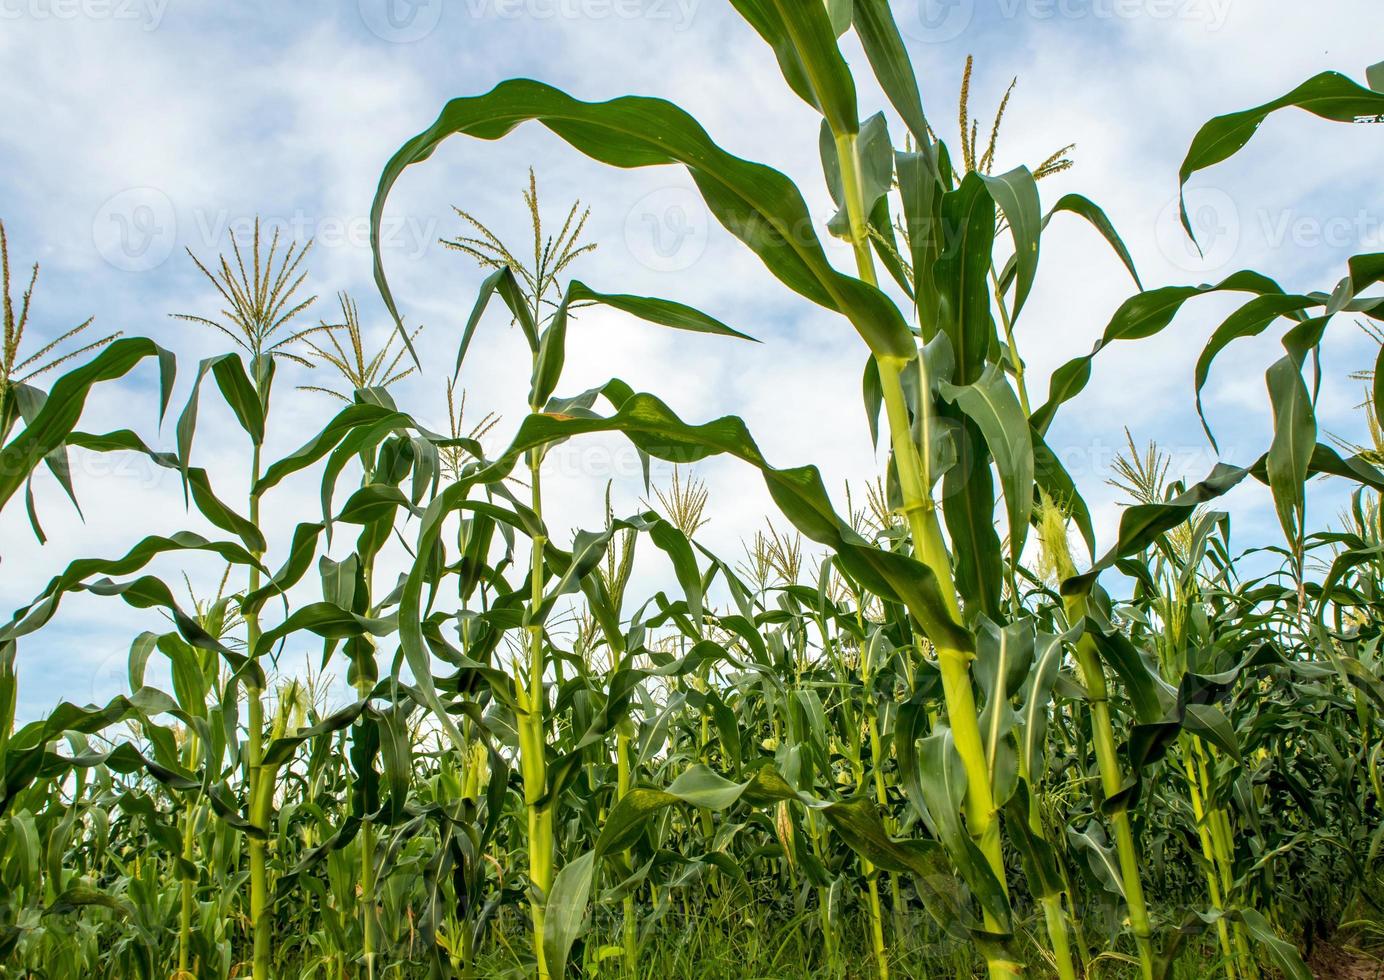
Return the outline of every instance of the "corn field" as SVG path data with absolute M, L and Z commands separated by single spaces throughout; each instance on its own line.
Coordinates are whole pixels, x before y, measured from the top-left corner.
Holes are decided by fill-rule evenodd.
M 1384 431 L 1384 375 L 1357 365 L 1370 446 L 1335 445 L 1317 426 L 1324 335 L 1384 323 L 1384 254 L 1358 254 L 1316 291 L 1296 293 L 1249 269 L 1209 284 L 1146 285 L 1107 213 L 1079 193 L 1044 202 L 1038 184 L 1070 166 L 1069 149 L 1002 170 L 998 117 L 972 120 L 964 77 L 957 125 L 953 82 L 921 88 L 887 0 L 731 0 L 795 94 L 820 115 L 821 172 L 838 212 L 823 223 L 789 175 L 730 154 L 677 104 L 639 96 L 589 103 L 525 78 L 447 102 L 433 123 L 389 156 L 372 206 L 374 280 L 396 329 L 375 346 L 352 297 L 314 303 L 310 245 L 257 227 L 220 256 L 192 254 L 204 307 L 163 312 L 216 334 L 226 351 L 189 366 L 146 337 L 99 336 L 85 322 L 53 341 L 20 345 L 44 287 L 4 248 L 4 344 L 0 378 L 0 505 L 23 509 L 43 540 L 32 480 L 54 478 L 75 504 L 84 492 L 68 454 L 131 454 L 179 480 L 187 506 L 220 532 L 143 536 L 132 514 L 128 551 L 75 560 L 0 624 L 0 977 L 28 978 L 956 977 L 1311 978 L 1319 948 L 1350 948 L 1364 975 L 1384 976 Z M 873 480 L 829 488 L 810 459 L 767 461 L 741 418 L 689 419 L 617 378 L 581 393 L 563 385 L 571 326 L 593 305 L 732 346 L 754 342 L 736 311 L 594 288 L 573 277 L 590 247 L 582 205 L 540 206 L 537 183 L 462 200 L 439 248 L 486 277 L 473 305 L 446 327 L 456 363 L 423 363 L 379 240 L 394 186 L 450 139 L 495 142 L 529 121 L 612 171 L 676 166 L 689 174 L 707 209 L 782 286 L 860 336 L 861 396 L 880 464 Z M 1244 337 L 1282 338 L 1259 400 L 1273 437 L 1259 458 L 1225 460 L 1198 481 L 1173 473 L 1164 451 L 1129 440 L 1114 477 L 1124 501 L 1116 534 L 1102 542 L 1082 490 L 1047 441 L 1058 412 L 1079 412 L 1107 348 L 1153 338 L 1211 293 L 1237 297 L 1238 309 L 1208 329 L 1177 326 L 1203 346 L 1194 386 L 1198 412 L 1213 363 Z M 128 638 L 128 691 L 104 704 L 60 703 L 41 719 L 17 724 L 18 651 L 62 621 L 64 600 L 79 593 L 138 610 L 148 630 Z M 1109 247 L 1128 293 L 1095 344 L 1044 378 L 1026 372 L 1023 347 L 1052 341 L 1023 317 L 1051 221 L 1075 223 Z M 1335 123 L 1384 122 L 1384 64 L 1357 80 L 1331 71 L 1200 127 L 1185 154 L 1178 186 L 1244 152 L 1264 119 L 1292 108 Z M 613 498 L 574 536 L 545 523 L 544 459 L 559 445 L 595 434 L 625 438 L 644 462 L 646 496 L 623 510 Z M 510 325 L 532 355 L 526 418 L 500 419 L 464 402 L 473 336 Z M 727 456 L 777 507 L 743 555 L 714 554 L 698 538 L 717 507 L 695 464 Z M 82 412 L 93 388 L 156 374 L 161 396 L 131 410 L 164 421 L 165 446 Z M 1267 486 L 1281 535 L 1238 551 L 1218 498 L 1253 481 Z M 275 389 L 313 379 L 321 414 L 281 458 L 266 451 Z M 319 486 L 321 507 L 276 541 L 261 516 L 290 477 Z M 394 389 L 410 375 L 447 392 L 448 430 L 432 431 Z M 1350 489 L 1339 519 L 1308 529 L 1307 495 L 1325 478 Z M 159 570 L 209 558 L 224 572 L 206 595 Z M 234 417 L 238 445 L 198 440 L 198 415 Z M 503 208 L 532 220 L 533 240 L 506 241 L 489 228 Z M 676 590 L 645 590 L 634 556 L 666 568 Z M 211 454 L 234 454 L 241 480 L 212 486 Z M 1278 187 L 1318 162 L 1304 146 Z M 348 704 L 326 695 L 327 674 L 350 683 Z M 188 401 L 171 404 L 178 372 L 194 377 Z M 831 238 L 849 243 L 849 269 L 829 259 Z M 280 667 L 308 652 L 309 674 Z

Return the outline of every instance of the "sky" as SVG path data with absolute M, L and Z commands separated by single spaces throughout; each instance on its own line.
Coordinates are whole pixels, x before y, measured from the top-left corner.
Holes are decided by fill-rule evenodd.
M 216 315 L 220 305 L 186 252 L 208 262 L 260 220 L 288 240 L 314 238 L 304 325 L 337 318 L 337 293 L 349 292 L 376 344 L 392 330 L 371 279 L 367 215 L 382 166 L 401 143 L 430 124 L 448 97 L 478 94 L 509 77 L 537 77 L 586 100 L 636 94 L 668 98 L 693 114 L 724 149 L 789 173 L 823 224 L 833 211 L 821 177 L 815 113 L 788 91 L 767 48 L 725 0 L 363 0 L 217 3 L 210 0 L 0 0 L 0 206 L 16 271 L 40 262 L 29 350 L 94 315 L 93 331 L 149 336 L 178 354 L 180 373 L 169 416 L 160 430 L 152 367 L 94 392 L 81 427 L 95 432 L 127 425 L 167 449 L 198 360 L 224 351 L 223 337 L 170 314 Z M 997 171 L 1037 163 L 1070 142 L 1075 167 L 1040 184 L 1045 207 L 1074 190 L 1102 205 L 1124 238 L 1147 286 L 1215 281 L 1240 268 L 1260 269 L 1290 290 L 1330 290 L 1352 254 L 1384 248 L 1380 128 L 1325 123 L 1294 111 L 1271 118 L 1238 157 L 1192 179 L 1188 201 L 1205 253 L 1197 254 L 1177 227 L 1177 169 L 1194 133 L 1208 117 L 1265 102 L 1327 68 L 1361 80 L 1380 52 L 1384 13 L 1376 0 L 895 0 L 895 12 L 918 71 L 931 124 L 955 146 L 958 86 L 967 54 L 975 55 L 971 110 L 985 128 L 1011 80 L 1018 79 L 999 138 Z M 596 290 L 662 296 L 693 304 L 757 339 L 758 344 L 670 331 L 593 308 L 574 323 L 560 393 L 572 394 L 616 377 L 659 396 L 688 422 L 739 414 L 774 465 L 818 464 L 832 493 L 881 471 L 858 393 L 866 350 L 847 322 L 789 293 L 709 215 L 680 169 L 609 170 L 530 124 L 498 143 L 454 140 L 398 182 L 384 220 L 385 262 L 407 323 L 424 327 L 418 342 L 424 370 L 398 384 L 396 400 L 432 429 L 447 428 L 443 386 L 483 271 L 438 243 L 467 231 L 453 207 L 473 213 L 519 250 L 530 232 L 520 196 L 534 167 L 547 226 L 555 229 L 575 199 L 592 210 L 585 237 L 599 246 L 571 271 Z M 1208 445 L 1193 408 L 1193 364 L 1208 335 L 1235 304 L 1215 296 L 1191 304 L 1163 336 L 1102 352 L 1088 390 L 1062 410 L 1049 438 L 1094 510 L 1101 548 L 1112 542 L 1121 496 L 1104 482 L 1125 439 L 1156 440 L 1172 459 L 1172 476 L 1197 480 L 1217 462 L 1250 463 L 1267 448 L 1271 427 L 1263 371 L 1278 355 L 1278 332 L 1231 347 L 1213 371 L 1205 402 L 1221 455 Z M 46 477 L 35 482 L 48 543 L 38 545 L 17 500 L 0 517 L 0 610 L 21 607 L 74 557 L 119 555 L 146 534 L 209 528 L 185 509 L 176 476 L 134 459 L 72 454 L 82 520 Z M 1036 286 L 1016 330 L 1037 402 L 1054 367 L 1087 351 L 1134 285 L 1096 234 L 1072 216 L 1058 216 L 1045 236 Z M 39 717 L 60 700 L 102 701 L 124 690 L 130 639 L 167 623 L 112 599 L 74 597 L 41 634 L 20 641 L 20 718 Z M 558 536 L 601 525 L 608 481 L 617 512 L 634 513 L 645 496 L 634 454 L 617 437 L 570 442 L 554 453 L 544 477 L 548 517 Z M 500 415 L 485 445 L 497 453 L 523 416 L 529 367 L 523 340 L 498 312 L 486 318 L 462 370 L 469 419 Z M 757 476 L 740 463 L 715 458 L 694 468 L 710 491 L 712 520 L 698 537 L 733 562 L 773 508 Z M 1361 386 L 1349 374 L 1373 364 L 1374 342 L 1344 318 L 1327 335 L 1319 417 L 1325 433 L 1362 439 Z M 267 457 L 289 453 L 336 411 L 327 396 L 295 389 L 328 378 L 285 365 L 277 382 Z M 243 436 L 226 410 L 204 404 L 193 457 L 228 501 L 245 495 Z M 274 568 L 295 522 L 319 513 L 312 474 L 286 481 L 264 504 Z M 1276 544 L 1281 536 L 1264 488 L 1247 484 L 1226 498 L 1237 550 Z M 173 583 L 184 570 L 198 595 L 215 592 L 220 566 L 199 560 L 155 564 Z M 1347 497 L 1344 487 L 1316 482 L 1308 504 L 1318 526 L 1332 519 Z M 863 116 L 886 106 L 850 38 L 843 49 L 857 72 Z M 640 558 L 635 595 L 672 585 L 671 572 L 651 553 Z M 308 643 L 283 651 L 284 672 L 316 660 L 319 649 Z M 830 242 L 832 259 L 848 269 L 849 248 Z

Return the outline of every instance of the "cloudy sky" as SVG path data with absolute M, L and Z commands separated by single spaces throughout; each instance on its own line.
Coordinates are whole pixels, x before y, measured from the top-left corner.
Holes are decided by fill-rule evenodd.
M 400 144 L 430 123 L 447 97 L 480 93 L 507 77 L 534 76 L 589 100 L 633 93 L 669 98 L 692 113 L 724 148 L 793 175 L 823 222 L 833 213 L 820 177 L 815 114 L 787 90 L 767 49 L 724 0 L 364 0 L 216 3 L 209 0 L 0 0 L 0 208 L 16 267 L 41 262 L 29 349 L 94 314 L 95 329 L 151 336 L 180 356 L 177 413 L 197 360 L 223 350 L 220 338 L 168 314 L 216 314 L 218 303 L 184 251 L 212 258 L 258 216 L 289 238 L 312 239 L 309 322 L 334 315 L 339 290 L 352 294 L 373 337 L 382 343 L 389 329 L 370 278 L 366 217 L 382 165 Z M 1101 203 L 1122 233 L 1147 285 L 1210 281 L 1247 266 L 1273 275 L 1289 290 L 1331 289 L 1351 254 L 1384 248 L 1380 129 L 1324 123 L 1297 113 L 1273 118 L 1238 158 L 1194 179 L 1189 202 L 1207 254 L 1198 257 L 1176 229 L 1176 169 L 1204 119 L 1269 100 L 1325 68 L 1358 78 L 1377 60 L 1384 13 L 1374 0 L 897 0 L 933 125 L 953 144 L 958 84 L 967 53 L 976 55 L 972 110 L 986 122 L 1012 78 L 1019 78 L 1000 139 L 997 170 L 1038 162 L 1070 142 L 1077 166 L 1041 185 L 1046 205 L 1075 190 Z M 464 231 L 451 207 L 464 207 L 519 246 L 529 233 L 520 195 L 533 165 L 549 222 L 558 223 L 576 198 L 592 208 L 587 237 L 600 246 L 573 271 L 597 290 L 661 295 L 693 303 L 762 341 L 757 345 L 659 330 L 608 312 L 587 311 L 573 329 L 562 392 L 573 393 L 614 377 L 661 396 L 688 421 L 740 414 L 774 464 L 818 463 L 832 489 L 879 471 L 858 395 L 864 348 L 847 323 L 788 293 L 705 212 L 683 172 L 605 170 L 532 125 L 495 144 L 453 141 L 399 183 L 386 216 L 386 261 L 407 320 L 420 325 L 424 372 L 399 385 L 398 401 L 434 428 L 446 428 L 443 384 L 481 272 L 437 241 Z M 1103 484 L 1127 426 L 1139 442 L 1155 438 L 1173 456 L 1175 475 L 1198 478 L 1216 462 L 1192 410 L 1192 368 L 1203 341 L 1232 305 L 1213 297 L 1191 306 L 1163 337 L 1102 354 L 1091 387 L 1060 416 L 1051 439 L 1096 512 L 1103 546 L 1118 520 L 1117 494 Z M 132 460 L 73 459 L 85 521 L 39 480 L 47 546 L 35 543 L 17 500 L 0 519 L 0 608 L 19 607 L 73 557 L 118 555 L 145 534 L 206 526 L 184 511 L 177 480 Z M 1088 349 L 1133 284 L 1090 228 L 1070 217 L 1053 221 L 1018 339 L 1039 396 L 1053 367 Z M 50 629 L 21 643 L 21 715 L 33 718 L 61 699 L 101 700 L 123 689 L 129 638 L 163 621 L 110 600 L 70 600 Z M 631 454 L 618 440 L 595 439 L 557 453 L 545 484 L 556 527 L 599 526 L 606 481 L 615 481 L 616 510 L 635 510 L 642 491 Z M 1269 417 L 1262 373 L 1278 346 L 1271 335 L 1231 349 L 1213 374 L 1206 406 L 1226 461 L 1246 463 L 1267 448 Z M 462 373 L 472 419 L 492 410 L 503 418 L 487 443 L 497 451 L 522 416 L 529 364 L 522 341 L 499 314 L 487 320 Z M 733 560 L 770 509 L 759 480 L 737 463 L 713 460 L 699 466 L 715 512 L 703 541 Z M 1373 360 L 1372 342 L 1343 319 L 1328 338 L 1320 413 L 1324 429 L 1347 438 L 1361 434 L 1359 385 L 1347 376 Z M 130 427 L 171 448 L 172 421 L 158 429 L 153 373 L 146 368 L 92 397 L 84 428 Z M 335 411 L 327 398 L 290 387 L 323 379 L 285 368 L 278 382 L 269 455 L 290 451 Z M 224 411 L 203 409 L 193 462 L 208 467 L 223 498 L 242 499 L 244 438 Z M 1245 486 L 1229 499 L 1237 548 L 1276 543 L 1277 527 L 1262 488 Z M 286 482 L 265 505 L 271 542 L 317 511 L 312 477 Z M 1318 483 L 1311 501 L 1316 520 L 1329 520 L 1344 500 L 1340 489 Z M 216 565 L 186 565 L 195 589 L 215 588 Z M 639 574 L 648 589 L 666 585 L 669 574 L 650 557 Z M 861 82 L 862 112 L 884 107 L 876 89 Z M 284 652 L 286 670 L 316 653 L 306 648 Z

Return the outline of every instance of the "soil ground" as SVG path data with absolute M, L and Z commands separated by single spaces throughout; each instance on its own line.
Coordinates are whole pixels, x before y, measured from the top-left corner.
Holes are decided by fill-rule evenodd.
M 1332 945 L 1320 945 L 1314 952 L 1309 964 L 1313 974 L 1319 980 L 1384 980 L 1384 961 L 1348 951 Z

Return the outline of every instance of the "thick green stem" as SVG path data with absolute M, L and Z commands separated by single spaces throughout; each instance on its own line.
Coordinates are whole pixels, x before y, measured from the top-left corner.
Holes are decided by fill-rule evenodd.
M 1221 889 L 1221 883 L 1216 868 L 1216 857 L 1209 824 L 1203 803 L 1199 774 L 1191 752 L 1184 752 L 1184 765 L 1197 829 L 1203 856 L 1206 862 L 1206 876 L 1209 899 L 1215 909 L 1224 909 L 1224 900 Z M 1235 956 L 1225 918 L 1217 919 L 1216 927 L 1225 962 L 1225 968 L 1228 980 L 1236 980 Z
M 863 196 L 863 188 L 860 177 L 860 166 L 857 135 L 837 133 L 834 138 L 837 152 L 843 195 L 845 199 L 851 231 L 851 241 L 855 254 L 858 272 L 862 279 L 874 285 L 877 281 L 869 239 L 868 223 Z
M 1043 898 L 1041 903 L 1043 908 L 1046 929 L 1049 937 L 1060 980 L 1075 980 L 1076 976 L 1063 908 L 1060 894 L 1052 894 Z
M 368 822 L 361 826 L 361 901 L 363 920 L 363 955 L 368 977 L 373 978 L 375 974 L 375 962 L 377 951 L 377 944 L 375 914 L 375 893 L 376 889 L 375 862 L 375 838 L 372 825 Z
M 861 682 L 865 695 L 866 727 L 874 766 L 875 786 L 878 805 L 882 806 L 885 800 L 882 767 L 879 757 L 880 745 L 874 700 L 870 695 L 873 669 L 867 644 L 862 640 L 858 648 L 860 660 Z M 861 865 L 867 879 L 871 939 L 880 980 L 888 980 L 889 970 L 883 931 L 883 922 L 877 877 L 873 864 L 862 857 Z M 865 784 L 865 770 L 862 762 L 856 774 L 856 794 L 861 794 Z M 864 621 L 857 602 L 857 622 L 863 630 Z M 854 718 L 849 718 L 849 724 L 858 731 Z
M 252 933 L 252 980 L 270 980 L 270 924 L 268 912 L 267 822 L 262 823 L 258 820 L 259 812 L 258 802 L 263 777 L 262 772 L 264 711 L 262 689 L 253 685 L 247 689 L 249 738 L 247 747 L 248 789 L 250 800 L 249 822 L 251 827 L 263 833 L 263 837 L 250 835 L 248 846 L 250 869 L 250 913 Z
M 263 688 L 253 679 L 247 682 L 248 709 L 247 714 L 248 737 L 245 755 L 250 825 L 264 836 L 250 835 L 248 843 L 250 870 L 250 915 L 253 938 L 252 980 L 269 980 L 271 960 L 271 923 L 269 915 L 269 895 L 267 855 L 269 824 L 266 805 L 259 801 L 272 802 L 272 784 L 266 793 L 265 775 L 262 770 L 264 723 Z M 260 498 L 255 488 L 261 476 L 261 452 L 259 444 L 253 449 L 249 514 L 250 524 L 259 527 Z M 258 612 L 245 614 L 247 651 L 253 657 L 261 634 Z M 252 593 L 260 587 L 259 568 L 250 566 L 248 592 Z M 267 392 L 260 391 L 261 405 L 268 405 Z M 262 553 L 255 553 L 254 558 L 261 559 Z
M 550 804 L 542 805 L 547 789 L 544 718 L 544 663 L 542 622 L 529 624 L 529 657 L 527 685 L 519 684 L 519 734 L 529 842 L 529 875 L 532 888 L 531 913 L 534 951 L 538 978 L 548 980 L 549 974 L 543 948 L 544 908 L 553 880 L 553 812 Z M 536 618 L 543 599 L 543 552 L 547 539 L 540 534 L 533 538 L 531 565 L 531 614 Z M 533 509 L 538 520 L 542 518 L 540 473 L 541 459 L 536 450 L 529 457 Z
M 903 504 L 917 555 L 933 574 L 953 619 L 961 619 L 950 563 L 930 491 L 929 452 L 920 453 L 914 441 L 904 390 L 904 368 L 916 362 L 921 376 L 919 404 L 922 433 L 928 433 L 929 387 L 924 360 L 915 353 L 913 360 L 878 355 L 877 362 Z M 970 672 L 971 652 L 936 643 L 949 724 L 968 779 L 965 807 L 966 824 L 1002 887 L 1006 882 L 999 828 Z M 862 280 L 877 284 L 869 243 L 867 222 L 860 179 L 857 139 L 853 134 L 836 134 L 836 145 L 854 247 Z M 994 958 L 987 963 L 992 977 L 1015 976 L 1014 966 Z M 998 930 L 1001 925 L 987 912 L 986 927 Z
M 622 930 L 625 961 L 628 971 L 633 975 L 637 974 L 638 964 L 637 918 L 633 894 L 627 894 L 622 902 L 623 917 Z M 631 773 L 629 761 L 629 736 L 621 732 L 616 734 L 617 783 L 617 801 L 624 798 L 631 788 Z
M 1062 901 L 1062 892 L 1042 896 L 1041 903 L 1044 911 L 1045 927 L 1048 934 L 1054 959 L 1061 980 L 1074 980 L 1076 974 Z M 1039 800 L 1032 773 L 1028 769 L 1024 758 L 1021 754 L 1018 759 L 1018 774 L 1030 787 L 1027 821 L 1031 834 L 1051 845 L 1039 804 Z
M 1084 634 L 1077 643 L 1077 659 L 1085 685 L 1093 739 L 1104 797 L 1111 800 L 1123 790 L 1123 777 L 1118 757 L 1105 676 L 1095 642 Z M 1142 974 L 1146 980 L 1152 980 L 1154 969 L 1151 927 L 1140 876 L 1138 855 L 1127 810 L 1121 806 L 1108 816 L 1114 834 L 1131 926 L 1138 950 Z M 1078 622 L 1086 616 L 1088 605 L 1086 596 L 1071 596 L 1066 599 L 1069 621 Z
M 378 949 L 378 926 L 376 910 L 375 834 L 372 821 L 367 820 L 360 826 L 361 855 L 360 876 L 362 923 L 362 951 L 368 979 L 374 980 L 376 973 L 376 961 Z M 361 700 L 368 698 L 373 688 L 373 677 L 357 669 L 357 692 Z M 372 594 L 373 558 L 367 557 L 363 563 L 362 574 L 368 596 Z
M 639 967 L 639 923 L 634 907 L 634 896 L 628 893 L 621 904 L 624 914 L 623 932 L 624 944 L 624 964 L 632 976 L 637 976 Z M 614 736 L 614 777 L 616 781 L 616 801 L 622 800 L 630 790 L 630 736 L 618 730 Z M 605 637 L 614 652 L 614 669 L 620 670 L 621 646 L 616 637 Z
M 1217 805 L 1212 797 L 1210 775 L 1213 758 L 1208 756 L 1209 749 L 1198 740 L 1192 744 L 1197 760 L 1197 767 L 1206 814 L 1206 820 L 1216 867 L 1219 872 L 1221 887 L 1226 901 L 1230 902 L 1234 888 L 1233 845 L 1228 815 L 1223 807 Z M 1235 920 L 1232 930 L 1240 966 L 1247 977 L 1254 978 L 1258 976 L 1258 970 L 1249 948 L 1248 939 L 1243 922 Z
M 192 976 L 190 952 L 193 914 L 195 907 L 195 897 L 196 881 L 185 876 L 181 883 L 178 953 L 178 975 Z M 199 803 L 190 805 L 184 818 L 181 856 L 184 863 L 190 867 L 195 867 L 197 826 Z M 188 734 L 188 757 L 195 762 L 197 755 L 197 736 Z

